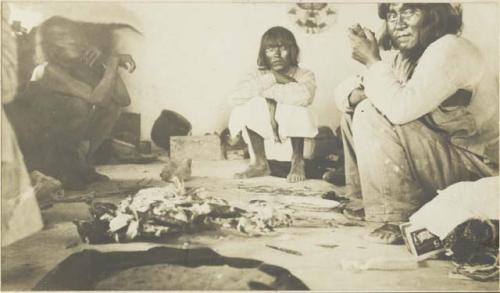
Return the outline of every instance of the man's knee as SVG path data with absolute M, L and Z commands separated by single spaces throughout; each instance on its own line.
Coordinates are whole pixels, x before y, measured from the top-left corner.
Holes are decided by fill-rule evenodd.
M 340 120 L 340 128 L 342 132 L 351 132 L 352 123 L 353 115 L 354 114 L 344 113 L 343 113 Z
M 355 110 L 352 118 L 351 127 L 354 136 L 355 134 L 361 132 L 367 134 L 374 130 L 379 130 L 381 122 L 386 118 L 367 100 L 365 100 L 358 104 Z
M 88 117 L 92 109 L 92 105 L 86 101 L 80 98 L 71 97 L 67 97 L 67 100 L 63 103 L 65 103 L 64 110 L 68 113 L 66 114 L 70 114 L 73 119 L 72 120 L 88 119 Z
M 356 123 L 363 122 L 369 123 L 374 119 L 379 119 L 380 114 L 381 115 L 371 103 L 369 100 L 365 100 L 361 102 L 360 102 L 355 109 L 353 116 L 353 121 L 359 121 Z

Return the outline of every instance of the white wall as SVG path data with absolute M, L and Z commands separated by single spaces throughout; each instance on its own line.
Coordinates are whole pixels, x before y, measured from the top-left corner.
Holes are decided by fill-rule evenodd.
M 342 79 L 361 70 L 361 66 L 350 59 L 350 50 L 345 33 L 347 27 L 358 22 L 377 31 L 381 23 L 377 17 L 375 4 L 332 4 L 337 10 L 337 22 L 331 29 L 316 35 L 305 34 L 293 24 L 287 13 L 291 4 L 251 3 L 100 3 L 64 3 L 12 3 L 13 18 L 19 18 L 25 23 L 30 22 L 35 23 L 57 14 L 80 20 L 104 22 L 127 22 L 140 28 L 144 34 L 143 38 L 127 33 L 122 44 L 123 50 L 132 53 L 138 64 L 137 72 L 125 78 L 133 99 L 130 110 L 142 113 L 142 139 L 149 139 L 151 125 L 163 109 L 172 109 L 184 115 L 192 122 L 194 134 L 219 131 L 226 126 L 229 110 L 225 96 L 244 73 L 254 69 L 260 37 L 265 30 L 272 26 L 279 25 L 289 28 L 294 33 L 301 48 L 301 66 L 310 69 L 316 74 L 318 87 L 316 99 L 313 105 L 318 114 L 320 124 L 334 127 L 338 125 L 339 115 L 333 103 L 333 90 Z M 498 66 L 497 15 L 496 3 L 483 4 L 464 4 L 465 36 L 476 42 L 492 62 L 494 69 Z

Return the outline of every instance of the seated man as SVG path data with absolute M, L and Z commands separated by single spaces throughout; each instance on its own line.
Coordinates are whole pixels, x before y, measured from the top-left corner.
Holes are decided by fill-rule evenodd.
M 303 155 L 304 147 L 304 138 L 313 138 L 318 131 L 315 125 L 310 106 L 314 98 L 316 86 L 313 72 L 298 67 L 299 49 L 294 36 L 290 31 L 282 27 L 272 27 L 262 37 L 257 63 L 260 69 L 240 83 L 236 90 L 231 94 L 230 99 L 234 107 L 229 120 L 229 130 L 234 137 L 244 131 L 250 142 L 250 150 L 254 155 L 255 161 L 244 171 L 234 176 L 238 178 L 247 178 L 270 175 L 270 171 L 265 152 L 264 139 L 274 138 L 274 140 L 280 142 L 282 138 L 290 138 L 292 148 L 291 169 L 287 178 L 290 183 L 305 180 L 304 161 Z
M 6 108 L 17 135 L 29 170 L 38 170 L 61 181 L 66 189 L 79 189 L 94 181 L 107 180 L 106 176 L 97 173 L 92 165 L 92 156 L 111 131 L 119 116 L 121 108 L 130 104 L 130 98 L 118 71 L 119 67 L 127 68 L 131 73 L 135 68 L 135 63 L 130 55 L 105 53 L 103 49 L 90 42 L 87 36 L 81 32 L 81 24 L 57 16 L 48 20 L 41 25 L 38 32 L 42 37 L 41 45 L 47 62 L 35 68 L 32 79 L 23 93 Z
M 336 99 L 338 107 L 345 112 L 341 124 L 344 145 L 347 192 L 350 197 L 362 197 L 366 221 L 389 222 L 369 235 L 372 240 L 388 244 L 401 243 L 402 239 L 397 224 L 407 221 L 411 215 L 436 195 L 438 191 L 460 181 L 472 181 L 485 177 L 498 175 L 498 84 L 494 74 L 489 71 L 486 60 L 471 42 L 459 36 L 462 24 L 461 10 L 448 3 L 379 3 L 379 17 L 387 24 L 381 43 L 387 49 L 395 49 L 396 56 L 388 62 L 381 61 L 378 43 L 373 32 L 358 25 L 350 30 L 349 36 L 353 51 L 353 58 L 366 66 L 363 78 L 348 80 L 336 88 Z

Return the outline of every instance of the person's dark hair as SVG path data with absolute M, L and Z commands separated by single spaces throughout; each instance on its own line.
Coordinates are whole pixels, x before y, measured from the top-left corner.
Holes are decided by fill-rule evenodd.
M 299 52 L 300 51 L 293 33 L 284 27 L 277 26 L 271 28 L 264 33 L 261 39 L 260 47 L 257 60 L 257 64 L 260 70 L 270 69 L 270 67 L 267 61 L 265 53 L 266 48 L 277 46 L 285 46 L 289 49 L 290 66 L 298 66 Z
M 104 55 L 109 55 L 113 49 L 114 43 L 114 31 L 120 29 L 128 29 L 138 34 L 142 34 L 136 28 L 128 24 L 116 23 L 93 23 L 80 21 L 76 21 L 60 16 L 53 16 L 42 23 L 38 28 L 38 32 L 40 40 L 40 45 L 44 55 L 48 58 L 48 61 L 53 61 L 57 59 L 63 49 L 58 46 L 58 42 L 64 41 L 65 37 L 70 37 L 81 44 L 77 45 L 85 46 L 92 45 L 101 50 Z M 62 29 L 64 30 L 57 30 L 57 28 Z
M 43 22 L 38 29 L 41 36 L 41 43 L 42 48 L 49 58 L 56 58 L 51 56 L 57 56 L 60 54 L 59 49 L 57 44 L 59 40 L 64 40 L 66 36 L 62 34 L 68 34 L 74 37 L 78 36 L 78 27 L 77 23 L 64 17 L 58 16 L 54 16 Z M 59 32 L 53 29 L 58 28 L 58 27 L 67 29 L 67 31 Z M 83 41 L 80 37 L 78 41 Z
M 462 13 L 461 6 L 457 4 L 443 3 L 405 3 L 408 7 L 416 8 L 422 11 L 424 19 L 422 25 L 422 31 L 419 42 L 419 48 L 423 50 L 434 41 L 447 34 L 453 34 L 457 35 L 461 33 L 462 25 Z M 387 30 L 385 31 L 380 38 L 379 42 L 382 48 L 386 50 L 394 48 Z M 378 15 L 382 20 L 387 20 L 387 16 L 391 3 L 378 4 Z

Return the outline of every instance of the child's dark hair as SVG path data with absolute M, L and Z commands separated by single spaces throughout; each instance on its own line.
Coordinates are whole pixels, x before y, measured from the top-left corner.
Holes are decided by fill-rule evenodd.
M 257 62 L 259 69 L 264 70 L 270 68 L 265 55 L 265 50 L 270 47 L 277 46 L 286 46 L 289 51 L 290 65 L 293 66 L 298 66 L 299 53 L 300 51 L 293 33 L 284 27 L 277 26 L 271 28 L 264 33 L 261 39 L 261 42 Z

